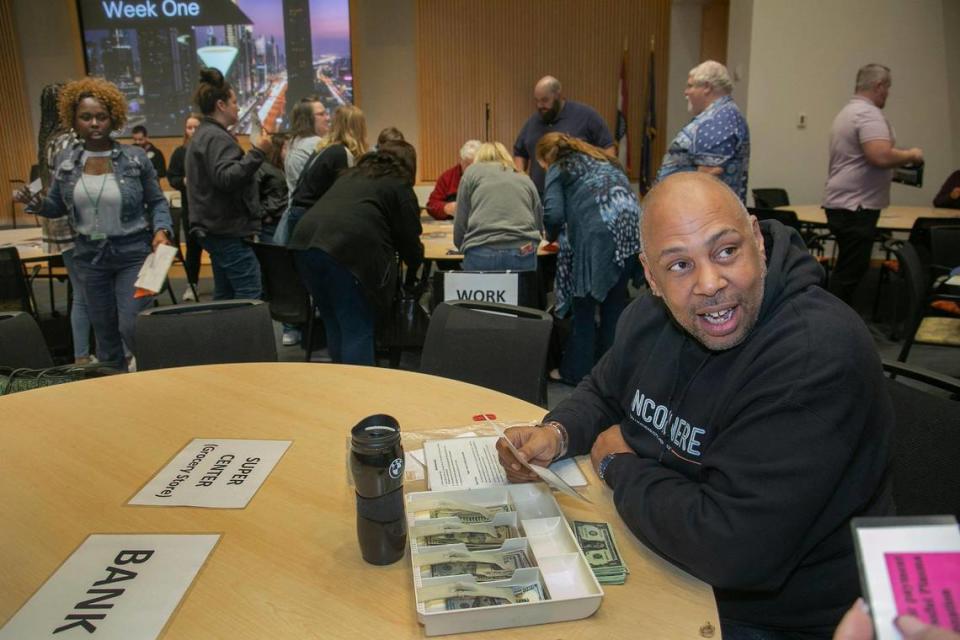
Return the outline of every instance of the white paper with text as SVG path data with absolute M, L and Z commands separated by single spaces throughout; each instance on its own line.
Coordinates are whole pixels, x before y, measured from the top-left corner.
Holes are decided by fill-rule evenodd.
M 216 534 L 94 534 L 87 538 L 0 631 L 0 640 L 29 640 L 51 638 L 95 638 L 99 640 L 151 640 L 158 637 L 220 537 Z
M 195 439 L 184 448 L 131 499 L 129 505 L 185 506 L 217 508 L 245 508 L 292 442 L 287 440 Z

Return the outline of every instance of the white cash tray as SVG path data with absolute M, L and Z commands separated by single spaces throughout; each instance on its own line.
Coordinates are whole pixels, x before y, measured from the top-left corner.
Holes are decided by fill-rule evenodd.
M 428 636 L 525 626 L 580 619 L 592 615 L 599 607 L 604 594 L 549 488 L 543 483 L 528 483 L 481 489 L 411 493 L 406 495 L 406 511 L 408 531 L 412 531 L 415 524 L 426 522 L 416 520 L 414 514 L 422 509 L 417 504 L 441 498 L 481 505 L 494 505 L 512 502 L 516 510 L 521 538 L 512 539 L 503 544 L 503 550 L 526 543 L 535 567 L 517 570 L 511 580 L 486 583 L 500 586 L 522 581 L 537 571 L 550 599 L 541 602 L 512 604 L 447 611 L 427 612 L 417 597 L 418 621 L 423 625 Z M 449 581 L 464 581 L 464 577 L 450 576 L 423 579 L 416 561 L 420 552 L 415 536 L 410 533 L 409 538 L 415 592 L 419 593 L 426 580 L 433 584 Z M 440 547 L 427 547 L 431 552 Z

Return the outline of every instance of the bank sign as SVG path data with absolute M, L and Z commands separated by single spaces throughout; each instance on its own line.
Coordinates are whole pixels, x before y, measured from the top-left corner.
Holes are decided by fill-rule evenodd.
M 228 24 L 251 24 L 250 20 L 239 7 L 230 0 L 142 0 L 138 1 L 116 0 L 81 0 L 80 5 L 84 31 L 96 29 L 190 27 L 201 25 Z

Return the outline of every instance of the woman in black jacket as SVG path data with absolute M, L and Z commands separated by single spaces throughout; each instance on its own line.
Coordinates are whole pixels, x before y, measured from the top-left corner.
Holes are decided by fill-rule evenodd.
M 384 145 L 377 151 L 362 156 L 355 167 L 346 171 L 316 204 L 309 209 L 297 226 L 289 243 L 295 254 L 301 276 L 312 294 L 325 326 L 330 356 L 337 363 L 374 365 L 374 331 L 377 312 L 389 308 L 397 283 L 397 253 L 410 269 L 416 270 L 422 261 L 423 249 L 420 239 L 419 205 L 412 187 L 416 170 L 415 149 L 407 142 L 392 142 Z
M 202 248 L 197 240 L 190 233 L 189 207 L 186 186 L 186 173 L 185 166 L 186 148 L 196 129 L 200 124 L 202 117 L 199 113 L 190 113 L 184 121 L 184 130 L 183 143 L 174 150 L 171 156 L 166 175 L 171 186 L 180 193 L 181 203 L 181 215 L 182 227 L 186 232 L 181 235 L 177 228 L 178 236 L 186 239 L 186 254 L 184 258 L 184 267 L 189 285 L 182 297 L 184 301 L 196 299 L 195 292 L 198 288 Z

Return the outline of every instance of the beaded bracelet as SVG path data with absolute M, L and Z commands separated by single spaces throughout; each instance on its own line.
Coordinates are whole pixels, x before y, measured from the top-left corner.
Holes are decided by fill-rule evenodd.
M 556 460 L 561 458 L 566 455 L 569 445 L 569 437 L 565 427 L 560 423 L 555 421 L 551 421 L 546 423 L 542 423 L 537 426 L 542 427 L 553 427 L 560 437 L 561 441 L 560 449 L 553 459 Z

